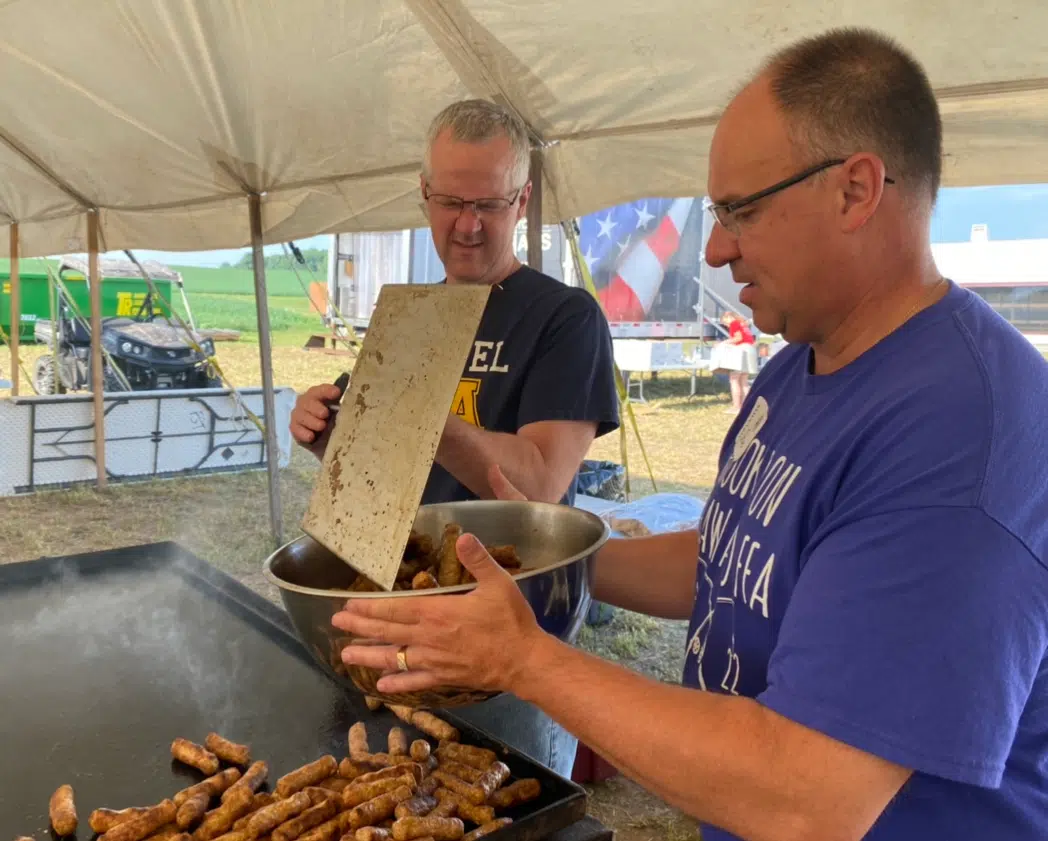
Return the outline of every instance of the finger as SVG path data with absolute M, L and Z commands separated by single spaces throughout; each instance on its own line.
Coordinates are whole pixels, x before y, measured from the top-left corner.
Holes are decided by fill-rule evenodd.
M 353 643 L 342 649 L 341 658 L 346 665 L 355 665 L 378 670 L 384 672 L 397 671 L 397 660 L 396 656 L 399 646 L 389 645 L 370 645 Z
M 342 394 L 338 388 L 334 384 L 328 383 L 312 386 L 305 392 L 304 397 L 311 400 L 315 400 L 323 404 L 340 400 Z
M 308 445 L 313 443 L 316 437 L 315 433 L 305 428 L 297 423 L 292 423 L 290 427 L 291 434 L 296 441 L 302 444 Z
M 343 611 L 335 614 L 332 618 L 332 626 L 361 638 L 399 645 L 406 645 L 416 640 L 416 625 L 408 625 L 382 620 L 363 617 L 347 611 Z
M 376 683 L 377 690 L 383 693 L 395 693 L 416 692 L 444 685 L 447 681 L 441 679 L 436 673 L 425 671 L 417 671 L 413 669 L 407 672 L 399 672 L 383 676 Z
M 433 605 L 422 605 L 420 599 L 390 598 L 357 598 L 348 600 L 344 607 L 344 612 L 361 617 L 410 625 L 418 624 Z M 425 601 L 434 602 L 442 597 L 430 597 Z
M 490 467 L 488 473 L 488 478 L 489 484 L 496 498 L 500 500 L 507 500 L 526 501 L 527 499 L 505 476 L 497 464 Z
M 462 564 L 477 580 L 478 584 L 484 582 L 508 577 L 507 573 L 497 564 L 480 541 L 473 534 L 463 534 L 456 543 L 456 552 Z
M 321 416 L 303 411 L 296 417 L 296 423 L 301 426 L 316 432 L 321 432 L 326 429 L 330 412 L 326 407 L 320 407 L 323 411 L 325 415 Z

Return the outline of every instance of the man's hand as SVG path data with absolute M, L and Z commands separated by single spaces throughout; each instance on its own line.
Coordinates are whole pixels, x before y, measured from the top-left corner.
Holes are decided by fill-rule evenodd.
M 477 587 L 469 594 L 399 599 L 352 600 L 331 620 L 334 626 L 365 639 L 388 645 L 350 645 L 342 651 L 343 662 L 378 669 L 386 673 L 378 682 L 378 691 L 390 693 L 409 692 L 449 685 L 475 689 L 512 692 L 526 675 L 529 656 L 545 633 L 538 625 L 532 610 L 512 578 L 490 556 L 474 535 L 462 535 L 455 547 L 462 563 L 477 579 Z M 404 645 L 409 672 L 397 672 L 397 649 Z
M 291 414 L 290 431 L 295 441 L 315 454 L 319 460 L 323 457 L 330 435 L 327 425 L 331 412 L 327 404 L 340 401 L 342 395 L 336 385 L 328 383 L 314 386 L 298 397 Z

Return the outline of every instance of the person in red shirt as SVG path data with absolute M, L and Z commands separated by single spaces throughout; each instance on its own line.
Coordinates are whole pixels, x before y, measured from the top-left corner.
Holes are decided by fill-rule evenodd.
M 745 320 L 737 312 L 727 311 L 722 315 L 721 322 L 729 332 L 729 337 L 722 344 L 741 346 L 738 358 L 738 368 L 729 373 L 732 403 L 731 414 L 738 414 L 741 410 L 742 404 L 750 390 L 749 377 L 757 373 L 757 364 L 755 339 Z

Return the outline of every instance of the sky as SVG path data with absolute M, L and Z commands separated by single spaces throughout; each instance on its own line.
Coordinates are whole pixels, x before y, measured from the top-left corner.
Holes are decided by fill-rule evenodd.
M 943 188 L 932 222 L 932 242 L 957 242 L 969 240 L 972 224 L 987 224 L 990 239 L 1048 239 L 1048 184 L 955 188 Z M 141 259 L 152 259 L 168 265 L 218 266 L 225 262 L 236 263 L 249 249 L 191 252 L 170 252 L 139 250 L 135 254 Z M 296 241 L 300 248 L 329 248 L 330 236 L 324 235 Z M 276 244 L 265 247 L 265 253 L 283 253 L 282 245 Z

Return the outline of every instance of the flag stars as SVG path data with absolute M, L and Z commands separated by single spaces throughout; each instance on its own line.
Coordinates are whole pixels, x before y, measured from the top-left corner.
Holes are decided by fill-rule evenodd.
M 597 219 L 600 230 L 597 237 L 607 237 L 612 240 L 612 233 L 618 223 L 612 220 L 612 215 L 609 213 L 603 220 Z

